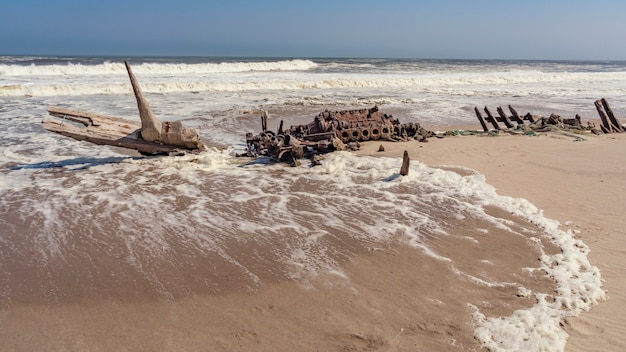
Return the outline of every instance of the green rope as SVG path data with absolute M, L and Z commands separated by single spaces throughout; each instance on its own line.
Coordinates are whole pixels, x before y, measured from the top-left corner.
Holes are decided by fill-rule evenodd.
M 67 116 L 68 115 L 64 114 L 62 120 L 61 125 L 59 126 L 63 126 Z

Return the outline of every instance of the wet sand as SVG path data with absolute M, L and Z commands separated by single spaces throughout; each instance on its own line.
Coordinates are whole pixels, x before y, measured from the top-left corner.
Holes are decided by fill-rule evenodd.
M 481 350 L 473 337 L 472 311 L 466 303 L 471 302 L 489 316 L 509 315 L 516 309 L 530 307 L 535 301 L 530 297 L 518 297 L 516 287 L 486 287 L 456 274 L 438 260 L 412 248 L 390 244 L 356 255 L 343 265 L 343 273 L 327 273 L 310 280 L 285 281 L 266 284 L 256 290 L 241 289 L 219 294 L 194 294 L 178 299 L 154 299 L 122 301 L 115 299 L 84 299 L 73 303 L 55 304 L 16 304 L 0 312 L 0 344 L 2 350 L 99 351 L 207 351 L 384 351 Z M 456 258 L 457 265 L 476 266 L 478 271 L 493 269 L 493 275 L 508 276 L 510 272 L 519 272 L 515 280 L 532 290 L 551 286 L 551 281 L 539 275 L 523 275 L 518 268 L 536 262 L 537 254 L 525 237 L 511 238 L 495 232 L 477 235 L 484 245 L 471 247 L 466 239 L 452 237 L 445 240 L 457 242 L 440 245 L 456 253 L 445 253 Z M 477 265 L 487 252 L 493 265 Z M 222 278 L 223 283 L 228 284 L 228 278 Z
M 413 143 L 383 143 L 387 151 L 380 153 L 376 152 L 380 143 L 365 145 L 361 153 L 401 156 L 404 149 L 409 150 L 410 157 L 432 166 L 445 165 L 456 165 L 468 167 L 485 175 L 487 182 L 497 188 L 499 194 L 524 198 L 543 210 L 546 217 L 557 220 L 565 227 L 576 231 L 578 237 L 591 248 L 589 256 L 591 264 L 599 267 L 609 299 L 585 313 L 566 322 L 566 330 L 569 335 L 566 351 L 626 351 L 626 315 L 623 308 L 626 304 L 626 247 L 624 243 L 626 198 L 623 194 L 626 184 L 626 134 L 612 134 L 586 137 L 586 141 L 575 142 L 571 137 L 558 135 L 481 137 L 471 136 L 460 136 L 442 139 L 430 139 L 430 143 L 417 144 Z
M 76 297 L 70 301 L 53 304 L 41 302 L 6 303 L 0 311 L 0 350 L 28 351 L 35 350 L 66 351 L 176 351 L 276 351 L 280 350 L 329 351 L 481 350 L 473 335 L 470 303 L 489 316 L 507 316 L 514 310 L 534 305 L 534 298 L 519 296 L 516 286 L 488 287 L 456 273 L 437 259 L 396 242 L 372 246 L 346 242 L 341 244 L 348 255 L 340 262 L 341 270 L 328 272 L 312 278 L 266 280 L 258 287 L 237 287 L 235 273 L 214 278 L 215 284 L 232 288 L 224 292 L 193 291 L 180 297 L 149 297 L 124 300 L 112 295 Z M 621 212 L 626 205 L 619 193 L 624 187 L 626 135 L 591 137 L 585 142 L 573 142 L 570 138 L 558 136 L 451 137 L 426 143 L 384 143 L 386 152 L 377 153 L 379 143 L 364 144 L 360 154 L 399 156 L 408 149 L 412 159 L 464 173 L 472 173 L 454 165 L 471 168 L 485 175 L 500 194 L 525 198 L 545 211 L 545 215 L 578 232 L 578 236 L 591 247 L 591 263 L 600 267 L 611 299 L 565 324 L 570 336 L 567 350 L 577 351 L 596 350 L 615 351 L 625 349 L 625 339 L 620 335 L 626 326 L 624 316 L 618 314 L 624 302 L 624 251 L 620 242 Z M 534 265 L 539 254 L 525 236 L 502 236 L 495 230 L 484 232 L 467 230 L 485 227 L 448 220 L 450 229 L 457 229 L 459 233 L 433 238 L 430 245 L 444 255 L 455 258 L 455 266 L 469 274 L 506 280 L 512 272 L 514 280 L 533 290 L 550 289 L 555 284 L 541 275 L 524 274 L 518 269 Z M 510 218 L 520 228 L 533 228 L 528 223 Z M 544 242 L 546 252 L 555 253 L 558 249 Z M 493 209 L 498 217 L 510 216 Z

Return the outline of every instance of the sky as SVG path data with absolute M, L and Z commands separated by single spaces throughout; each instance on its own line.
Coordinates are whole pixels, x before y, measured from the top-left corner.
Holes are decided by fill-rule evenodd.
M 8 0 L 0 8 L 0 55 L 83 55 L 106 56 L 206 56 L 376 58 L 580 60 L 626 60 L 626 0 L 526 0 L 522 1 L 492 0 L 387 0 L 383 1 L 363 0 L 222 0 L 218 1 L 208 0 L 99 0 Z

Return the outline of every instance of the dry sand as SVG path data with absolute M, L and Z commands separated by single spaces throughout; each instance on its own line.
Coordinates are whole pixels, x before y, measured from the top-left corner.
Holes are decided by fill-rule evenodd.
M 626 293 L 626 270 L 625 219 L 626 197 L 623 193 L 626 188 L 626 133 L 586 137 L 587 140 L 575 142 L 572 138 L 560 135 L 483 137 L 473 136 L 460 136 L 441 139 L 430 139 L 430 143 L 384 143 L 386 152 L 377 153 L 380 143 L 365 145 L 361 153 L 401 156 L 404 149 L 408 150 L 412 160 L 418 160 L 430 166 L 453 165 L 463 166 L 476 170 L 486 176 L 487 182 L 497 188 L 499 194 L 524 198 L 543 210 L 546 217 L 554 219 L 579 232 L 577 236 L 591 248 L 589 258 L 592 264 L 600 268 L 609 300 L 570 320 L 566 330 L 570 336 L 566 351 L 626 351 Z

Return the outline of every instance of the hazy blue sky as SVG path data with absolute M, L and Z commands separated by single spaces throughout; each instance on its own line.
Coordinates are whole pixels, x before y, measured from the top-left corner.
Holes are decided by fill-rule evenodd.
M 626 0 L 526 0 L 522 1 L 490 0 L 389 0 L 383 1 L 361 0 L 261 0 L 257 1 L 237 0 L 206 1 L 198 0 L 115 0 L 111 1 L 67 0 L 9 0 L 3 2 L 0 11 L 0 54 L 121 55 L 281 56 L 294 57 L 363 57 L 541 59 L 573 59 L 626 60 Z

